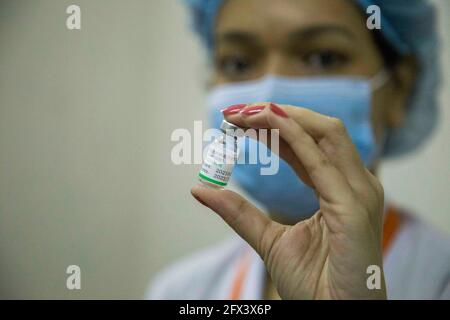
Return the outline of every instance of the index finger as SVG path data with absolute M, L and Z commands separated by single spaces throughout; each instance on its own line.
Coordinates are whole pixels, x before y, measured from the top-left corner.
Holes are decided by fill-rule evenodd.
M 353 185 L 364 183 L 366 180 L 366 171 L 356 148 L 347 132 L 343 122 L 339 119 L 320 114 L 309 109 L 301 107 L 285 105 L 276 105 L 285 111 L 289 117 L 298 123 L 317 143 L 321 150 L 329 156 L 330 160 L 347 178 Z M 256 103 L 247 106 L 238 113 L 229 115 L 223 114 L 227 120 L 240 126 L 249 127 L 257 129 L 262 128 L 271 128 L 268 117 L 268 113 L 263 112 L 255 113 L 249 117 L 244 114 L 250 110 L 257 110 L 259 106 L 266 109 L 271 103 Z

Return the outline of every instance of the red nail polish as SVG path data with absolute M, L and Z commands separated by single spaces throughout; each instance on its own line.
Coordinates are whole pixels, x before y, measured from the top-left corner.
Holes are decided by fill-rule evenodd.
M 242 109 L 246 107 L 246 104 L 236 104 L 238 105 L 233 105 L 226 108 L 220 111 L 222 112 L 224 116 L 227 116 L 233 114 L 239 113 Z
M 288 118 L 288 116 L 286 112 L 278 106 L 272 103 L 271 102 L 270 107 L 271 111 L 277 115 L 284 118 Z
M 260 113 L 262 111 L 267 107 L 263 106 L 252 106 L 252 107 L 245 109 L 240 112 L 241 113 L 244 115 L 250 116 L 256 114 Z

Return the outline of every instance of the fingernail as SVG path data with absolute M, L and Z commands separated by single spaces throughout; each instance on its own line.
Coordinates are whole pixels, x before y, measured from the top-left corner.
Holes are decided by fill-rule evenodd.
M 241 114 L 249 116 L 254 115 L 259 113 L 265 109 L 265 106 L 253 106 L 251 107 L 240 111 Z
M 236 104 L 238 105 L 233 105 L 226 108 L 220 111 L 222 112 L 224 116 L 227 116 L 233 114 L 239 113 L 242 109 L 246 107 L 246 104 Z
M 277 115 L 284 118 L 288 118 L 288 116 L 286 112 L 278 106 L 272 103 L 271 102 L 270 107 L 271 111 Z

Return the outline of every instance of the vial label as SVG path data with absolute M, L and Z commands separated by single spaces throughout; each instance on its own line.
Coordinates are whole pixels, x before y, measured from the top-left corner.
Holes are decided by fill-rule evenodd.
M 202 166 L 202 168 L 199 174 L 200 178 L 210 183 L 220 186 L 226 186 L 231 176 L 237 156 L 237 155 L 234 151 L 224 148 L 224 144 L 212 144 L 209 148 Z

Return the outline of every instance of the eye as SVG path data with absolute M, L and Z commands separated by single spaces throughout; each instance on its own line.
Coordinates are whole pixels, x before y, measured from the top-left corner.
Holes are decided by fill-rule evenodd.
M 242 76 L 249 72 L 251 69 L 252 64 L 249 58 L 244 56 L 236 55 L 231 55 L 229 56 L 219 57 L 216 63 L 216 67 L 220 73 L 228 77 L 235 77 Z
M 338 52 L 331 50 L 321 50 L 319 51 L 311 52 L 303 57 L 304 63 L 309 67 L 315 69 L 324 71 L 336 69 L 345 65 L 348 60 L 347 56 Z

